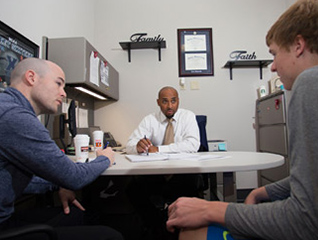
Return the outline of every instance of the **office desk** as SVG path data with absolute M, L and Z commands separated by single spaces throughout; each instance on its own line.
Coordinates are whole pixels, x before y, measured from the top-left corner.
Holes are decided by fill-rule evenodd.
M 214 173 L 223 172 L 223 201 L 236 201 L 236 189 L 234 176 L 234 172 L 245 171 L 252 171 L 277 167 L 284 164 L 284 157 L 279 155 L 267 153 L 253 152 L 201 152 L 194 155 L 205 155 L 204 160 L 200 160 L 192 158 L 190 159 L 178 159 L 148 162 L 131 162 L 122 154 L 116 152 L 115 159 L 116 164 L 111 167 L 101 174 L 105 176 L 116 175 L 140 175 L 163 174 L 175 174 L 198 173 Z M 212 159 L 216 154 L 225 158 Z M 207 156 L 211 155 L 211 161 Z

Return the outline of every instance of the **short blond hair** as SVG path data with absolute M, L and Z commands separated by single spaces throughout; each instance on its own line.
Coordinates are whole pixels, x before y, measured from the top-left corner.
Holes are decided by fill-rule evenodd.
M 318 53 L 318 0 L 297 0 L 289 9 L 285 11 L 269 30 L 266 37 L 266 42 L 268 46 L 274 42 L 280 47 L 289 50 L 289 48 L 293 43 L 296 37 L 300 35 L 305 39 L 308 49 L 313 53 Z

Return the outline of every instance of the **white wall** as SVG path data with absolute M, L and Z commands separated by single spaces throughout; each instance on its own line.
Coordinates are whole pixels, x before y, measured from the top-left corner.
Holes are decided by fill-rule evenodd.
M 84 37 L 93 43 L 95 28 L 94 15 L 95 9 L 94 2 L 86 0 L 30 0 L 26 1 L 22 0 L 12 0 L 8 1 L 4 0 L 0 0 L 1 11 L 0 12 L 0 20 L 2 21 L 40 46 L 42 46 L 42 37 L 45 36 L 50 38 L 69 37 Z
M 196 77 L 186 78 L 186 90 L 179 90 L 180 98 L 180 107 L 190 109 L 196 114 L 208 115 L 207 131 L 209 139 L 224 139 L 228 141 L 228 148 L 232 151 L 255 151 L 256 147 L 253 125 L 255 102 L 257 96 L 256 89 L 261 85 L 266 85 L 272 74 L 268 68 L 263 69 L 263 80 L 259 80 L 259 70 L 250 68 L 233 70 L 233 81 L 229 76 L 229 70 L 222 68 L 229 58 L 229 53 L 238 49 L 244 49 L 251 53 L 255 51 L 258 59 L 271 59 L 265 41 L 265 34 L 277 18 L 294 0 L 239 0 L 200 0 L 193 2 L 189 2 L 182 0 L 163 0 L 159 1 L 149 0 L 136 0 L 132 1 L 122 0 L 111 1 L 107 0 L 14 0 L 8 1 L 0 0 L 1 8 L 0 19 L 41 46 L 42 35 L 50 38 L 83 36 L 95 46 L 102 54 L 119 72 L 120 84 L 120 100 L 106 107 L 97 110 L 95 114 L 95 125 L 99 125 L 103 130 L 112 132 L 115 138 L 124 144 L 131 133 L 145 115 L 158 109 L 156 105 L 157 92 L 162 86 L 169 85 L 179 88 L 177 38 L 177 28 L 198 28 L 207 27 L 213 29 L 214 77 Z M 130 36 L 138 32 L 144 32 L 151 36 L 161 35 L 167 41 L 167 48 L 162 50 L 162 61 L 158 62 L 158 52 L 152 49 L 132 50 L 131 62 L 129 64 L 127 51 L 122 50 L 119 41 L 129 41 Z M 238 188 L 247 188 L 256 187 L 256 172 L 237 174 Z M 198 81 L 200 90 L 190 90 L 190 81 Z
M 207 131 L 209 139 L 224 139 L 228 141 L 229 150 L 238 151 L 256 151 L 255 134 L 253 127 L 255 102 L 257 96 L 256 90 L 261 84 L 266 84 L 272 75 L 268 67 L 263 70 L 264 78 L 260 81 L 258 69 L 234 69 L 232 82 L 229 76 L 229 70 L 222 68 L 233 50 L 244 49 L 251 53 L 255 51 L 259 59 L 271 59 L 265 41 L 265 35 L 269 28 L 277 18 L 286 8 L 286 2 L 274 0 L 265 1 L 255 0 L 200 0 L 193 2 L 178 0 L 173 1 L 167 0 L 156 1 L 152 0 L 146 1 L 142 0 L 128 1 L 123 0 L 111 1 L 98 0 L 96 7 L 96 25 L 95 44 L 113 64 L 120 74 L 120 101 L 96 112 L 96 124 L 102 126 L 103 130 L 112 132 L 118 140 L 125 142 L 133 130 L 139 123 L 143 116 L 157 110 L 156 102 L 157 92 L 162 86 L 171 85 L 179 89 L 177 38 L 177 28 L 192 28 L 211 27 L 213 31 L 214 65 L 215 73 L 213 77 L 196 77 L 186 78 L 186 90 L 180 90 L 181 107 L 191 109 L 196 114 L 203 114 L 208 116 Z M 162 35 L 167 42 L 167 48 L 162 50 L 162 62 L 158 61 L 157 50 L 131 50 L 131 63 L 128 62 L 127 52 L 121 49 L 118 42 L 127 41 L 132 34 L 138 32 L 144 32 L 151 36 Z M 237 174 L 238 188 L 256 187 L 256 172 L 251 173 Z M 190 81 L 199 81 L 200 90 L 190 90 Z

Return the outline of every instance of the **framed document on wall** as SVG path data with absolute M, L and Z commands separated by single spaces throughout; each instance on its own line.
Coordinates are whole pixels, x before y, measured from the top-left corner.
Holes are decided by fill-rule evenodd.
M 202 76 L 214 76 L 213 59 L 212 32 L 212 28 L 200 28 L 198 29 L 178 29 L 178 48 L 179 70 L 179 77 Z

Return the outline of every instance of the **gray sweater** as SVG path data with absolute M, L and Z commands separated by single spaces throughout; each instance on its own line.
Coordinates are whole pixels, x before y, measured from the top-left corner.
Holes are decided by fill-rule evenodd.
M 15 199 L 25 192 L 43 193 L 43 192 L 56 189 L 60 186 L 72 190 L 79 189 L 96 179 L 103 171 L 109 167 L 110 162 L 108 158 L 104 156 L 100 156 L 90 163 L 75 163 L 68 158 L 57 146 L 51 139 L 48 130 L 41 124 L 28 100 L 17 90 L 12 88 L 7 88 L 5 92 L 0 94 L 0 194 L 0 224 L 9 218 L 14 210 L 13 206 Z
M 288 110 L 289 149 L 290 165 L 290 177 L 266 186 L 266 189 L 272 202 L 254 205 L 236 204 L 229 204 L 225 217 L 226 225 L 232 235 L 238 238 L 255 238 L 281 240 L 318 239 L 318 130 L 318 65 L 301 73 L 296 80 L 292 89 L 292 95 Z

